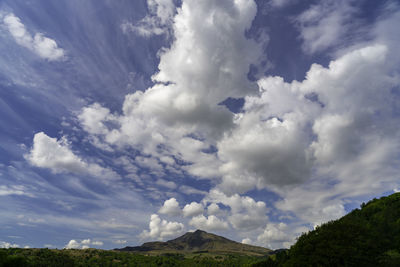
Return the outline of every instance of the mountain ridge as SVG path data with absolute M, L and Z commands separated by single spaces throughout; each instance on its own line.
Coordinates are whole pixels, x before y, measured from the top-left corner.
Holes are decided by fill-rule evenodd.
M 127 247 L 114 250 L 122 251 L 139 252 L 149 254 L 176 253 L 202 253 L 225 254 L 235 253 L 239 254 L 248 255 L 263 256 L 271 254 L 273 251 L 267 248 L 244 244 L 201 230 L 197 230 L 193 232 L 188 232 L 181 236 L 174 239 L 163 242 L 162 241 L 148 242 L 142 244 L 141 246 Z

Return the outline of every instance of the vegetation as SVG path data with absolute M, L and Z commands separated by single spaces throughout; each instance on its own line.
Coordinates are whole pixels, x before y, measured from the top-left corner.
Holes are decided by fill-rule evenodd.
M 329 222 L 318 227 L 314 230 L 299 237 L 296 243 L 289 250 L 277 254 L 275 259 L 271 258 L 252 266 L 400 266 L 400 193 L 398 193 L 379 199 L 375 199 L 366 204 L 362 204 L 360 209 L 353 210 L 352 212 L 338 220 Z
M 170 254 L 154 256 L 147 256 L 132 252 L 128 252 L 110 251 L 94 249 L 74 250 L 65 249 L 61 250 L 51 249 L 29 249 L 12 248 L 8 249 L 0 249 L 0 267 L 47 267 L 52 266 L 56 267 L 60 266 L 64 267 L 97 266 L 108 266 L 112 267 L 125 266 L 188 266 L 192 267 L 201 266 L 249 266 L 262 260 L 262 258 L 258 257 L 234 255 L 214 256 L 207 254 L 199 254 L 192 257 L 186 257 L 182 254 Z

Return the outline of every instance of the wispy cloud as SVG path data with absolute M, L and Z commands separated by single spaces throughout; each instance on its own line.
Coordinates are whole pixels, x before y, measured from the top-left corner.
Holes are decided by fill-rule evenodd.
M 34 195 L 26 190 L 25 186 L 21 185 L 13 185 L 9 186 L 5 185 L 0 185 L 0 196 L 14 195 L 18 195 L 20 196 L 25 195 L 30 197 L 34 197 Z
M 357 8 L 352 5 L 352 0 L 329 1 L 321 1 L 313 5 L 296 18 L 300 32 L 300 36 L 303 41 L 303 50 L 307 53 L 311 54 L 315 53 L 319 53 L 331 48 L 338 46 L 347 46 L 356 40 L 362 29 L 356 16 L 357 12 Z

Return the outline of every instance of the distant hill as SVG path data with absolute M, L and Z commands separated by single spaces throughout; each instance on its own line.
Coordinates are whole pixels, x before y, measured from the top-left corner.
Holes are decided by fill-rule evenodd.
M 272 253 L 271 249 L 239 243 L 217 235 L 205 232 L 205 231 L 198 230 L 194 232 L 189 232 L 178 238 L 164 242 L 152 242 L 144 243 L 143 245 L 134 247 L 127 247 L 115 250 L 123 251 L 142 252 L 146 254 L 153 255 L 169 253 L 199 253 L 222 254 L 235 254 L 257 256 L 264 256 Z
M 278 253 L 275 260 L 269 259 L 263 263 L 260 263 L 254 266 L 372 266 L 400 266 L 400 193 L 396 193 L 389 196 L 376 199 L 361 205 L 361 209 L 357 209 L 338 220 L 329 222 L 318 227 L 314 230 L 301 236 L 296 243 L 286 252 Z

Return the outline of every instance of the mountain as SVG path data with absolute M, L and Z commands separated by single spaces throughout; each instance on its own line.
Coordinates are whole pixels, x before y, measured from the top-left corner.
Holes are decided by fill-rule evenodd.
M 372 266 L 400 266 L 400 193 L 396 193 L 389 196 L 376 199 L 361 205 L 361 209 L 356 209 L 347 215 L 338 220 L 329 222 L 318 227 L 314 230 L 302 235 L 294 245 L 286 252 L 278 253 L 275 260 L 269 259 L 257 266 Z
M 189 232 L 175 239 L 164 242 L 147 242 L 140 246 L 132 247 L 127 247 L 120 249 L 115 249 L 121 251 L 125 251 L 140 252 L 152 255 L 152 254 L 181 253 L 185 254 L 190 253 L 200 253 L 223 254 L 236 254 L 258 256 L 264 256 L 272 253 L 271 249 L 239 243 L 217 235 L 200 230 L 196 230 L 195 232 Z

